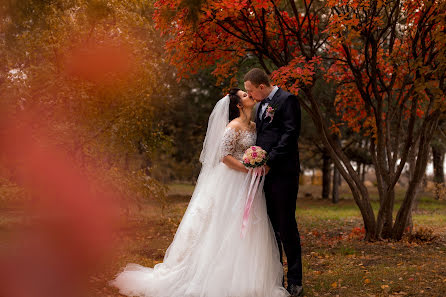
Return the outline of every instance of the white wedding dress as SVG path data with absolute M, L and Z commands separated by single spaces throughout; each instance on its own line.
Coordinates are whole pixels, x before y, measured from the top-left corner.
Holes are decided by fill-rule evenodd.
M 151 268 L 130 264 L 110 283 L 119 289 L 121 294 L 129 296 L 156 297 L 279 297 L 290 296 L 282 285 L 283 269 L 279 259 L 279 254 L 272 227 L 268 218 L 263 190 L 259 189 L 252 205 L 245 238 L 241 237 L 242 219 L 250 178 L 247 174 L 231 169 L 221 162 L 208 171 L 201 173 L 190 203 L 178 228 L 173 241 L 166 252 L 163 262 Z M 256 136 L 255 130 L 238 131 L 229 127 L 225 129 L 220 148 L 220 161 L 224 155 L 231 155 L 241 161 L 244 151 L 250 146 L 255 144 Z

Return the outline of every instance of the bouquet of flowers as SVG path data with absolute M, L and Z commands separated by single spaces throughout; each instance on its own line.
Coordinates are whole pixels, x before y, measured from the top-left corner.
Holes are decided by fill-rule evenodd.
M 243 165 L 248 168 L 257 168 L 262 166 L 266 163 L 267 159 L 267 154 L 265 150 L 258 146 L 250 146 L 245 152 L 243 158 Z

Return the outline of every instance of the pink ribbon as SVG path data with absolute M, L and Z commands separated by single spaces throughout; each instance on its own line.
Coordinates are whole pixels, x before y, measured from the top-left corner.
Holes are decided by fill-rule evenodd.
M 258 190 L 261 178 L 265 175 L 265 169 L 262 165 L 262 167 L 259 167 L 252 169 L 249 170 L 249 174 L 251 175 L 251 180 L 249 188 L 245 205 L 242 223 L 241 234 L 241 238 L 244 238 L 246 234 L 248 221 L 250 212 L 254 198 Z

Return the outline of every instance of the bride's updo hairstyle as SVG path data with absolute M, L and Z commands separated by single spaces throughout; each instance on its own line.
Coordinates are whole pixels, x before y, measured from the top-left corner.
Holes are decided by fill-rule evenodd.
M 241 99 L 237 94 L 238 90 L 239 91 L 241 90 L 238 88 L 232 88 L 229 92 L 229 97 L 230 101 L 229 106 L 229 122 L 230 122 L 234 119 L 240 116 L 240 112 L 238 106 L 236 105 L 241 104 Z

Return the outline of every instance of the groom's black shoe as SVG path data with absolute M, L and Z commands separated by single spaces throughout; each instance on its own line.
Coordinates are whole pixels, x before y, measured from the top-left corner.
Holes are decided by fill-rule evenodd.
M 298 285 L 292 284 L 290 284 L 287 289 L 287 290 L 291 295 L 291 297 L 303 296 L 303 287 Z

